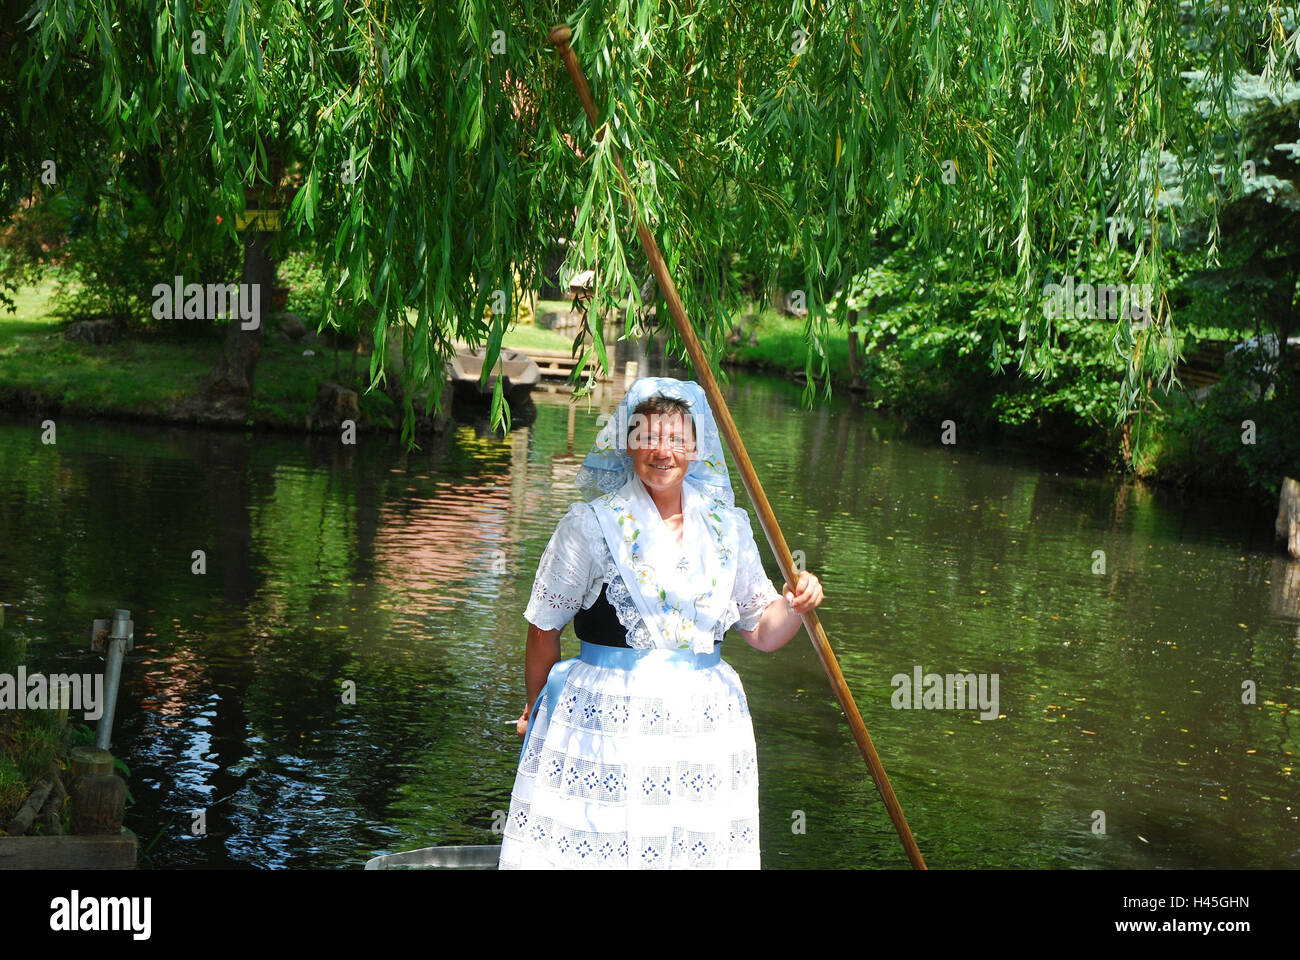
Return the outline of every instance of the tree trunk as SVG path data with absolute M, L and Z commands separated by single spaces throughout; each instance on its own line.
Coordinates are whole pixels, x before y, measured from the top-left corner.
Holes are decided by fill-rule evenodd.
M 1261 385 L 1261 397 L 1265 397 L 1281 373 L 1286 357 L 1286 341 L 1290 334 L 1297 273 L 1291 270 L 1283 270 L 1277 277 L 1268 297 L 1270 318 L 1275 332 L 1278 338 L 1278 354 L 1276 367 L 1267 377 L 1267 382 Z
M 862 374 L 864 366 L 860 340 L 856 328 L 859 316 L 859 310 L 851 309 L 848 316 L 850 325 L 848 336 L 848 362 L 851 379 L 849 387 L 850 391 L 862 391 L 866 389 L 862 379 Z
M 249 230 L 244 235 L 244 255 L 242 283 L 259 285 L 256 315 L 246 322 L 234 311 L 229 323 L 222 357 L 211 374 L 203 390 L 203 399 L 217 419 L 241 421 L 246 418 L 253 391 L 255 367 L 264 345 L 265 318 L 272 312 L 271 303 L 276 282 L 277 265 L 271 254 L 274 232 Z M 278 151 L 270 156 L 270 187 L 265 189 L 245 185 L 245 204 L 247 209 L 277 208 L 280 197 L 279 186 L 283 163 Z M 255 320 L 257 325 L 251 329 L 242 329 L 243 324 Z
M 1275 522 L 1275 531 L 1277 538 L 1283 542 L 1285 548 L 1293 559 L 1300 559 L 1300 482 L 1287 476 L 1283 481 L 1280 492 L 1279 512 Z

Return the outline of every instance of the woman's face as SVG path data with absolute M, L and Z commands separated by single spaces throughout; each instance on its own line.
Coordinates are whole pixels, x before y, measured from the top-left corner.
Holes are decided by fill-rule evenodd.
M 680 486 L 695 455 L 695 443 L 690 422 L 679 413 L 650 413 L 634 415 L 628 439 L 628 449 L 635 472 L 649 490 L 670 493 Z

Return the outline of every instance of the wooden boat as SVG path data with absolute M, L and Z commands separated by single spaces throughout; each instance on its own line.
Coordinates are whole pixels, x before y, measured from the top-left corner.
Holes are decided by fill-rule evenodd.
M 488 375 L 486 390 L 480 390 L 479 382 L 486 356 L 486 347 L 472 348 L 463 344 L 458 350 L 449 367 L 449 377 L 456 392 L 456 402 L 490 403 L 497 376 L 503 376 L 503 390 L 508 401 L 513 405 L 526 403 L 532 390 L 541 380 L 540 368 L 525 352 L 509 348 L 501 348 L 496 368 Z
M 462 869 L 493 870 L 497 869 L 501 849 L 499 845 L 458 846 L 430 847 L 375 857 L 366 862 L 364 870 L 403 869 Z
M 502 377 L 502 388 L 511 413 L 511 421 L 513 426 L 527 426 L 536 421 L 537 411 L 530 393 L 541 380 L 539 366 L 524 352 L 508 348 L 501 348 L 496 368 L 488 375 L 486 391 L 479 388 L 479 379 L 486 356 L 486 347 L 473 348 L 462 344 L 449 365 L 448 376 L 453 392 L 453 401 L 458 421 L 478 424 L 480 433 L 485 436 L 493 433 L 488 424 L 493 392 L 498 374 Z

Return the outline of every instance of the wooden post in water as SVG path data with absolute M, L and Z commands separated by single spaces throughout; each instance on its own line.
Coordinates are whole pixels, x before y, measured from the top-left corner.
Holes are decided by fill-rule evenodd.
M 75 747 L 69 755 L 70 785 L 80 776 L 90 774 L 111 774 L 113 769 L 113 756 L 109 751 L 88 747 Z
M 115 834 L 120 832 L 123 823 L 126 791 L 125 781 L 113 774 L 113 757 L 109 751 L 79 746 L 71 752 L 69 765 L 71 778 L 68 788 L 71 799 L 71 833 L 81 835 Z
M 124 818 L 126 791 L 125 781 L 120 777 L 110 774 L 86 774 L 77 778 L 72 789 L 71 832 L 76 835 L 115 835 L 120 834 Z
M 1283 480 L 1280 493 L 1279 511 L 1275 523 L 1275 532 L 1293 559 L 1300 559 L 1300 483 L 1295 479 L 1288 477 Z

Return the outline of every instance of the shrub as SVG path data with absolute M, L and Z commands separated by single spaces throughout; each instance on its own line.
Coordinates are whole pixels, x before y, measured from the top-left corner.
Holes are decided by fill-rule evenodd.
M 27 794 L 26 780 L 11 759 L 5 753 L 0 753 L 0 824 L 7 824 L 20 808 Z
M 182 247 L 164 233 L 160 216 L 147 194 L 124 178 L 92 196 L 74 197 L 62 193 L 39 205 L 48 217 L 57 216 L 66 231 L 66 239 L 46 255 L 61 266 L 55 275 L 53 314 L 66 320 L 111 319 L 128 328 L 190 337 L 223 331 L 226 321 L 181 318 L 159 322 L 152 317 L 155 284 L 170 283 L 178 273 L 188 282 L 238 282 L 242 266 L 241 246 L 219 239 L 205 249 Z
M 1184 394 L 1169 399 L 1164 414 L 1151 427 L 1159 445 L 1149 470 L 1169 482 L 1229 490 L 1247 490 L 1250 496 L 1265 506 L 1275 505 L 1284 476 L 1300 476 L 1300 416 L 1300 374 L 1293 362 L 1280 369 L 1271 390 L 1260 391 L 1260 380 L 1268 380 L 1259 370 L 1264 359 L 1239 350 L 1226 366 L 1222 381 L 1198 404 Z M 1245 442 L 1245 421 L 1254 422 L 1254 443 Z

